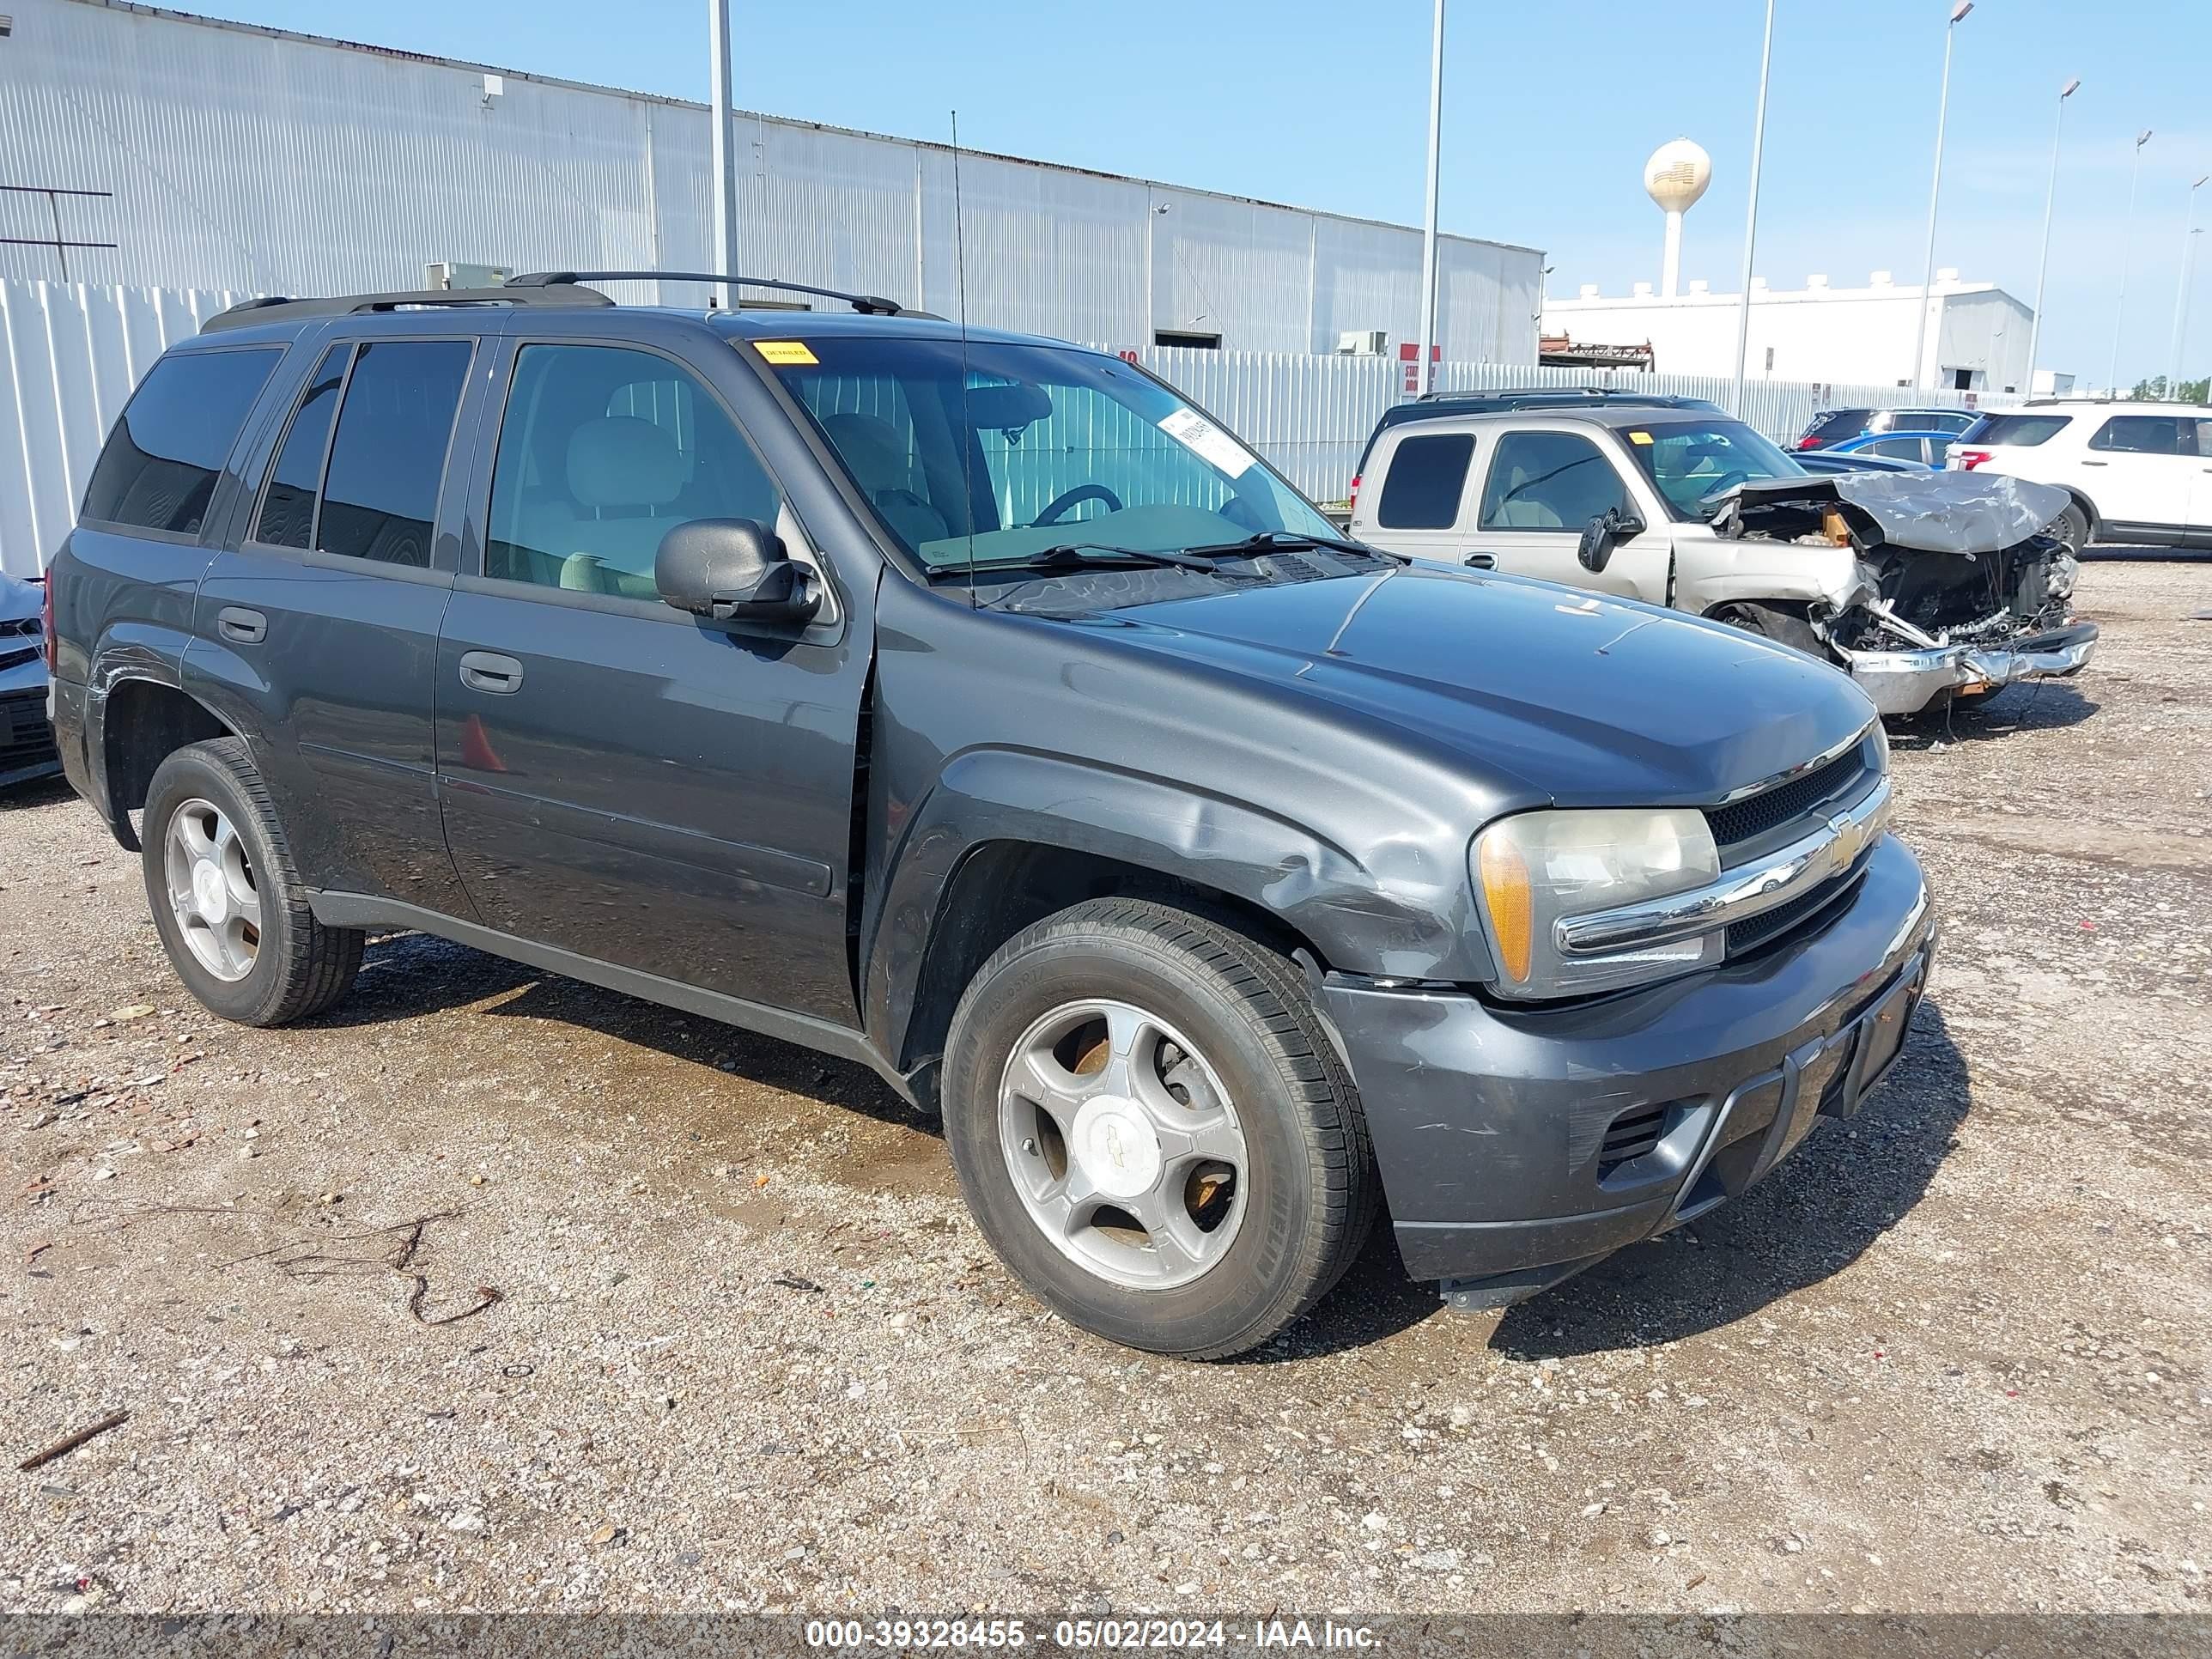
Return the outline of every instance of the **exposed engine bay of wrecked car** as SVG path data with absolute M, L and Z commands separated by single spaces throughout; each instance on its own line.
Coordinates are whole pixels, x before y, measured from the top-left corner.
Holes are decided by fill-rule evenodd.
M 2013 477 L 1978 473 L 1868 473 L 1747 481 L 1720 495 L 1711 522 L 1723 537 L 1852 549 L 1852 579 L 1807 613 L 1814 632 L 1887 713 L 1917 713 L 1946 689 L 1978 690 L 2016 680 L 2069 675 L 2085 664 L 2097 630 L 2073 619 L 2071 602 L 2079 564 L 2072 552 L 2045 531 L 2071 502 L 2066 491 Z

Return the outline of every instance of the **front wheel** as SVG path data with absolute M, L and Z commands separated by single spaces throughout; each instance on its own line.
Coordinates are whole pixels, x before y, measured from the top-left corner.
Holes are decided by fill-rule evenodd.
M 1782 605 L 1753 602 L 1740 602 L 1718 608 L 1711 613 L 1712 619 L 1726 623 L 1827 661 L 1831 654 L 1802 612 Z
M 322 1012 L 348 990 L 362 962 L 365 935 L 359 930 L 325 927 L 314 919 L 266 788 L 243 741 L 229 737 L 187 745 L 164 759 L 150 781 L 141 837 L 144 879 L 155 922 L 173 969 L 197 1000 L 222 1018 L 254 1026 L 282 1025 Z
M 1370 1230 L 1378 1189 L 1354 1084 L 1322 1030 L 1300 972 L 1281 956 L 1220 923 L 1152 902 L 1107 898 L 1080 904 L 1032 926 L 1002 947 L 976 975 L 955 1013 L 949 1042 L 944 1096 L 947 1138 L 966 1200 L 987 1239 L 1015 1276 L 1069 1322 L 1126 1346 L 1192 1358 L 1221 1358 L 1261 1345 L 1310 1310 L 1340 1278 Z

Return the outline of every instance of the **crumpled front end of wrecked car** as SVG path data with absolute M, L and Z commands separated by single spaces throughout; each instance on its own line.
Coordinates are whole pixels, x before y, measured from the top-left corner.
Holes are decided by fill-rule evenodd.
M 2016 681 L 2069 676 L 2085 665 L 2098 635 L 2094 624 L 2076 621 L 2071 605 L 2079 562 L 2046 529 L 2071 502 L 2065 491 L 2019 479 L 1981 473 L 1869 473 L 1746 483 L 1726 493 L 1713 521 L 1722 536 L 1852 550 L 1850 576 L 1808 611 L 1813 629 L 1886 714 L 1919 713 L 1947 691 L 1977 690 Z

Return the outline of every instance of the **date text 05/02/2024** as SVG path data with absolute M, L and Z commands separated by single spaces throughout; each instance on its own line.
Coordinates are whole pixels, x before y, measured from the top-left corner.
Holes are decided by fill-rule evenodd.
M 1367 1626 L 1294 1619 L 1250 1620 L 1132 1619 L 1060 1620 L 1051 1626 L 1048 1639 L 1042 1622 L 1016 1619 L 969 1620 L 813 1620 L 805 1625 L 805 1644 L 815 1648 L 904 1650 L 1018 1650 L 1034 1644 L 1073 1650 L 1177 1650 L 1243 1647 L 1261 1650 L 1368 1650 L 1382 1646 L 1381 1634 Z

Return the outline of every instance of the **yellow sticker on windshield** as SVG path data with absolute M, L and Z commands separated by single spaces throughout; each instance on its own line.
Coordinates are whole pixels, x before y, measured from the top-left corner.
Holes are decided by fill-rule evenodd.
M 775 366 L 817 366 L 819 360 L 805 342 L 788 340 L 763 340 L 753 342 L 755 348 L 768 363 Z
M 1632 444 L 1642 446 L 1651 446 L 1655 441 L 1647 431 L 1633 430 L 1627 434 Z

